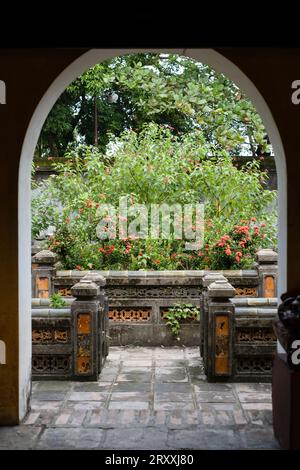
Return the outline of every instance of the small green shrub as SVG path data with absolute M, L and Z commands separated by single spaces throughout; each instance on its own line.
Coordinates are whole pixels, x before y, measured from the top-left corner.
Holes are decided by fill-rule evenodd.
M 66 306 L 67 304 L 65 300 L 64 300 L 60 294 L 52 294 L 54 295 L 50 296 L 50 307 L 53 308 L 61 308 Z
M 163 319 L 166 320 L 166 324 L 170 326 L 172 332 L 177 338 L 177 340 L 180 340 L 179 334 L 181 326 L 182 321 L 189 319 L 200 320 L 200 314 L 199 309 L 191 304 L 176 304 L 168 310 L 168 312 L 163 315 Z

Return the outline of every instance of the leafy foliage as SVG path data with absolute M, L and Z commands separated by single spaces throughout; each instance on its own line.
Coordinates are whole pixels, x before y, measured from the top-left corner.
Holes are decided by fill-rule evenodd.
M 117 57 L 94 66 L 73 82 L 60 97 L 47 118 L 40 137 L 37 156 L 63 156 L 69 143 L 76 140 L 89 145 L 95 144 L 104 152 L 109 140 L 109 133 L 118 136 L 125 130 L 132 129 L 139 132 L 149 121 L 170 126 L 174 135 L 180 136 L 195 130 L 200 130 L 205 140 L 214 146 L 214 151 L 220 151 L 224 149 L 233 155 L 243 153 L 246 145 L 252 155 L 269 150 L 269 142 L 262 121 L 250 101 L 232 82 L 223 75 L 216 72 L 207 65 L 200 64 L 191 59 L 171 54 L 140 53 Z M 111 102 L 109 98 L 113 92 L 118 95 L 118 102 Z
M 214 144 L 209 144 L 200 129 L 180 136 L 174 135 L 169 127 L 149 122 L 140 132 L 126 130 L 118 137 L 110 136 L 110 144 L 104 153 L 94 146 L 74 145 L 69 147 L 64 162 L 55 164 L 56 173 L 40 183 L 33 183 L 32 220 L 33 236 L 51 226 L 55 227 L 55 232 L 49 241 L 50 248 L 58 254 L 65 268 L 90 269 L 201 269 L 208 268 L 219 269 L 252 266 L 256 250 L 262 247 L 276 247 L 276 215 L 275 204 L 276 192 L 267 190 L 263 186 L 267 177 L 256 161 L 246 164 L 240 169 L 236 168 L 229 154 L 224 149 L 213 153 Z M 100 218 L 98 210 L 105 203 L 110 203 L 117 208 L 120 196 L 128 196 L 130 205 L 144 203 L 149 209 L 151 204 L 197 203 L 201 198 L 205 203 L 205 247 L 197 252 L 186 251 L 184 240 L 178 240 L 174 235 L 174 223 L 168 239 L 153 239 L 149 233 L 147 239 L 112 239 L 109 234 L 107 240 L 101 240 L 97 237 L 96 228 Z M 239 231 L 242 226 L 248 227 L 245 233 Z M 222 246 L 223 236 L 229 237 Z
M 50 306 L 55 309 L 62 308 L 66 306 L 67 304 L 66 302 L 60 294 L 55 293 L 50 296 Z
M 163 319 L 166 320 L 166 324 L 170 326 L 172 332 L 177 338 L 177 340 L 180 340 L 179 334 L 181 327 L 181 323 L 188 319 L 195 320 L 200 320 L 200 314 L 199 309 L 191 304 L 179 304 L 179 303 L 168 309 L 168 312 L 163 314 Z

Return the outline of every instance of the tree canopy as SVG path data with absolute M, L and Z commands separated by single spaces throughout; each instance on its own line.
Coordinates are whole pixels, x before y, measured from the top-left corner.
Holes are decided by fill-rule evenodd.
M 96 65 L 88 70 L 73 82 L 58 99 L 48 117 L 42 130 L 37 148 L 36 155 L 42 157 L 52 156 L 56 157 L 63 156 L 69 144 L 74 141 L 96 146 L 104 152 L 111 134 L 118 136 L 124 131 L 132 129 L 138 132 L 149 122 L 167 125 L 174 135 L 180 136 L 196 130 L 200 131 L 214 153 L 224 149 L 232 155 L 245 154 L 255 155 L 269 150 L 269 140 L 260 117 L 249 100 L 240 89 L 224 75 L 217 73 L 210 67 L 185 57 L 170 54 L 141 53 L 120 56 Z

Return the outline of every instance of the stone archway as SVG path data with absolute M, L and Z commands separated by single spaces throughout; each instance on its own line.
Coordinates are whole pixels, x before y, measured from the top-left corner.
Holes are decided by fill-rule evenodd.
M 72 81 L 90 67 L 104 60 L 120 55 L 136 52 L 145 52 L 145 49 L 95 49 L 83 54 L 64 70 L 54 81 L 43 96 L 30 120 L 22 148 L 19 171 L 19 186 L 18 203 L 19 231 L 19 421 L 26 415 L 28 399 L 30 392 L 31 362 L 31 288 L 30 283 L 31 275 L 30 252 L 30 185 L 31 163 L 38 138 L 45 119 L 59 96 Z M 168 52 L 186 56 L 209 65 L 219 72 L 223 73 L 240 87 L 252 101 L 262 119 L 270 137 L 276 156 L 276 165 L 279 183 L 278 187 L 279 197 L 279 282 L 278 288 L 279 294 L 286 290 L 286 241 L 287 237 L 286 182 L 286 168 L 284 151 L 279 132 L 270 110 L 263 97 L 252 82 L 235 64 L 219 53 L 210 49 L 174 49 L 166 51 L 165 49 L 146 49 L 150 52 Z

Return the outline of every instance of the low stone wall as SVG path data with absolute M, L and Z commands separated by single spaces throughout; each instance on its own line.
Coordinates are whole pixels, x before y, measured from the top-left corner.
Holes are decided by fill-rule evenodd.
M 276 336 L 273 330 L 273 323 L 277 316 L 277 298 L 264 298 L 250 299 L 234 298 L 232 301 L 235 307 L 235 330 L 233 362 L 234 381 L 246 381 L 250 379 L 258 381 L 271 381 L 272 366 L 277 344 Z
M 33 300 L 34 352 L 34 373 L 38 374 L 44 367 L 48 367 L 49 375 L 69 374 L 68 358 L 69 349 L 76 346 L 74 335 L 74 320 L 69 337 L 66 332 L 60 336 L 60 327 L 64 326 L 67 331 L 67 311 L 46 310 L 50 305 L 49 298 L 52 293 L 58 293 L 66 299 L 69 306 L 73 309 L 72 286 L 87 277 L 101 278 L 106 285 L 105 292 L 107 296 L 107 317 L 109 321 L 109 337 L 111 345 L 162 346 L 184 345 L 200 347 L 209 380 L 265 380 L 271 376 L 271 365 L 276 343 L 275 339 L 272 335 L 272 321 L 277 316 L 276 295 L 277 273 L 277 255 L 271 250 L 261 250 L 257 256 L 258 263 L 254 270 L 213 271 L 54 271 L 54 255 L 47 251 L 38 253 L 33 258 L 33 297 L 39 297 Z M 181 329 L 178 340 L 164 320 L 162 315 L 175 304 L 190 304 L 199 309 L 201 321 L 192 320 L 181 324 Z M 38 323 L 42 326 L 41 330 L 51 330 L 51 352 L 47 366 L 42 357 L 45 344 L 38 337 Z M 214 289 L 218 298 L 209 298 L 210 283 L 217 278 L 228 284 L 228 295 L 221 301 L 217 284 Z M 218 323 L 221 319 L 226 327 L 226 339 L 221 330 L 219 339 L 217 335 Z M 219 374 L 216 370 L 215 363 L 226 365 L 226 371 Z M 219 353 L 220 345 L 227 343 L 228 347 Z M 57 362 L 58 350 L 62 361 Z M 77 359 L 73 357 L 73 370 Z M 39 314 L 47 315 L 47 324 L 44 317 Z
M 106 281 L 98 276 L 92 276 L 93 279 L 83 279 L 72 287 L 72 298 L 66 299 L 67 307 L 56 309 L 50 308 L 50 300 L 42 298 L 32 299 L 32 379 L 69 380 L 97 380 L 108 354 L 108 303 L 103 287 Z

